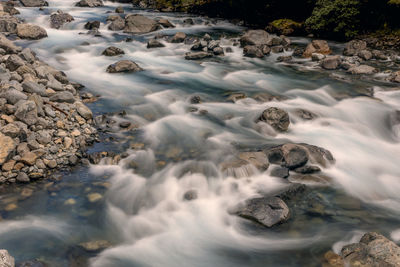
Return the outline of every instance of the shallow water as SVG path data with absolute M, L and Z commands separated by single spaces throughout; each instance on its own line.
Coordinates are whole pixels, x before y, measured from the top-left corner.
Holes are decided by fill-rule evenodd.
M 129 156 L 117 166 L 103 165 L 76 168 L 71 174 L 61 173 L 61 178 L 30 185 L 1 188 L 0 205 L 0 247 L 7 249 L 18 261 L 39 258 L 56 266 L 69 266 L 71 262 L 88 259 L 91 266 L 320 266 L 322 254 L 331 248 L 338 252 L 343 245 L 355 241 L 366 231 L 378 231 L 399 242 L 400 203 L 399 128 L 389 126 L 389 116 L 400 106 L 400 91 L 391 91 L 390 84 L 370 79 L 354 79 L 346 74 L 322 71 L 302 59 L 296 64 L 276 63 L 277 54 L 261 59 L 243 58 L 241 48 L 233 47 L 234 52 L 202 62 L 186 61 L 183 56 L 191 45 L 166 43 L 166 48 L 147 50 L 146 41 L 158 34 L 172 35 L 179 30 L 197 37 L 209 32 L 214 37 L 223 36 L 222 46 L 231 46 L 230 36 L 238 36 L 244 29 L 222 20 L 206 25 L 207 18 L 195 17 L 196 25 L 189 26 L 182 24 L 187 15 L 136 10 L 125 4 L 125 13 L 140 13 L 150 17 L 167 18 L 178 27 L 138 36 L 132 36 L 108 31 L 106 25 L 107 11 L 113 11 L 118 4 L 106 1 L 106 7 L 93 9 L 73 7 L 74 1 L 52 1 L 44 12 L 34 8 L 19 8 L 22 18 L 46 28 L 49 37 L 35 42 L 19 41 L 20 45 L 31 47 L 41 59 L 66 73 L 70 79 L 84 84 L 87 91 L 101 95 L 100 101 L 89 105 L 96 114 L 126 110 L 125 118 L 113 117 L 117 121 L 128 120 L 139 126 L 138 130 L 122 132 L 114 136 L 119 142 L 96 144 L 90 151 L 112 150 L 118 152 L 128 152 Z M 288 141 L 313 144 L 330 150 L 337 161 L 322 172 L 333 179 L 330 187 L 313 187 L 313 193 L 331 205 L 322 215 L 311 215 L 295 209 L 288 223 L 269 229 L 264 229 L 229 214 L 229 210 L 242 201 L 261 192 L 272 192 L 288 185 L 286 181 L 254 170 L 250 176 L 238 179 L 221 172 L 219 165 L 238 151 L 253 150 L 267 145 L 280 144 Z M 276 134 L 266 126 L 253 122 L 265 109 L 272 106 L 283 108 L 291 114 L 291 124 L 288 132 Z M 105 72 L 107 66 L 122 58 L 136 61 L 146 71 L 132 74 L 109 74 Z M 49 27 L 49 14 L 58 9 L 70 13 L 76 20 L 58 31 Z M 98 239 L 111 241 L 112 246 L 100 253 L 87 253 L 76 247 L 79 243 Z M 86 36 L 83 26 L 88 20 L 100 20 L 102 37 Z M 100 53 L 112 44 L 126 51 L 122 57 L 104 57 Z M 285 101 L 259 102 L 250 97 L 263 93 L 284 97 Z M 296 115 L 297 109 L 308 109 L 319 116 L 314 120 L 304 121 Z M 199 198 L 193 201 L 183 201 L 183 195 L 189 190 L 197 190 Z M 233 103 L 227 99 L 234 92 L 244 93 L 249 97 Z M 103 195 L 103 200 L 93 203 L 88 201 L 87 195 L 94 192 Z M 189 100 L 192 95 L 200 95 L 203 103 L 192 105 Z M 32 196 L 21 197 L 21 189 L 32 188 Z M 133 143 L 144 143 L 143 150 L 128 149 Z M 297 45 L 306 45 L 309 39 L 293 38 Z M 10 211 L 3 210 L 10 203 L 17 203 L 18 208 Z M 344 44 L 332 43 L 335 51 L 340 51 Z M 133 37 L 133 42 L 125 42 L 125 37 Z M 189 112 L 195 106 L 199 111 Z

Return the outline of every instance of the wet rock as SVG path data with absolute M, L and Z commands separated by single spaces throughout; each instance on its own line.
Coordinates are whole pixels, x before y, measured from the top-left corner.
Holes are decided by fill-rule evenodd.
M 13 257 L 9 254 L 7 250 L 0 250 L 0 266 L 3 267 L 13 267 L 15 266 L 15 262 Z
M 255 45 L 257 46 L 268 45 L 268 44 L 270 40 L 271 39 L 269 34 L 266 31 L 262 30 L 248 30 L 240 39 L 240 43 L 242 47 L 244 47 L 248 45 Z
M 62 12 L 63 11 L 59 10 L 55 13 L 52 13 L 50 17 L 50 24 L 51 28 L 59 29 L 60 28 L 65 24 L 70 22 L 74 20 L 74 19 L 70 14 Z
M 114 16 L 112 17 L 107 19 L 107 21 L 110 21 L 111 19 L 111 23 L 108 27 L 109 30 L 114 31 L 119 31 L 124 29 L 125 27 L 125 20 L 123 19 L 119 16 Z
M 28 125 L 32 125 L 36 123 L 38 120 L 38 116 L 37 107 L 34 101 L 25 100 L 21 100 L 16 103 L 17 110 L 16 108 L 15 114 L 16 118 L 17 118 Z
M 312 61 L 321 61 L 326 58 L 326 56 L 322 54 L 318 53 L 312 53 L 311 57 L 312 59 Z
M 289 118 L 289 114 L 285 111 L 281 109 L 274 107 L 272 107 L 265 110 L 260 117 L 259 120 L 265 122 L 275 129 L 277 131 L 283 132 L 288 130 L 290 122 Z
M 263 58 L 264 56 L 264 52 L 263 54 L 262 48 L 261 50 L 258 46 L 252 45 L 246 45 L 243 50 L 243 54 L 245 57 L 258 58 Z
M 109 56 L 115 56 L 123 54 L 125 54 L 125 52 L 121 49 L 117 47 L 113 46 L 111 46 L 107 48 L 102 52 L 102 55 Z
M 349 69 L 348 72 L 352 74 L 373 74 L 377 72 L 377 71 L 374 67 L 366 65 L 361 65 L 357 66 L 354 66 Z
M 303 174 L 310 174 L 317 173 L 321 171 L 321 169 L 317 166 L 305 165 L 307 166 L 304 166 L 294 169 L 295 172 Z
M 11 155 L 11 153 L 15 150 L 16 146 L 16 145 L 15 141 L 11 138 L 1 133 L 0 134 L 0 165 L 4 164 L 8 159 Z
M 184 19 L 183 22 L 184 24 L 193 25 L 194 25 L 194 20 L 191 18 L 186 18 L 188 19 Z
M 321 61 L 321 67 L 327 70 L 334 70 L 339 68 L 341 61 L 341 57 L 339 56 L 331 56 L 327 57 Z
M 132 14 L 125 17 L 125 25 L 124 32 L 127 33 L 133 33 L 137 34 L 146 33 L 158 30 L 160 26 L 157 21 L 148 18 L 141 15 Z
M 21 47 L 16 46 L 13 42 L 7 39 L 4 35 L 0 33 L 0 48 L 3 49 L 8 53 L 17 53 L 22 50 Z
M 324 254 L 324 261 L 322 266 L 325 267 L 345 267 L 343 259 L 337 254 L 332 251 L 328 251 L 328 252 Z
M 352 56 L 356 55 L 361 51 L 366 49 L 367 48 L 367 44 L 365 41 L 361 40 L 352 40 L 346 44 L 346 47 L 344 48 L 343 55 L 348 56 Z
M 45 29 L 41 27 L 36 25 L 26 24 L 19 24 L 17 27 L 17 36 L 23 39 L 35 39 L 33 40 L 41 39 L 47 37 L 47 33 Z
M 153 48 L 157 48 L 164 47 L 166 46 L 157 40 L 155 39 L 150 39 L 147 44 L 147 47 L 148 49 Z
M 292 56 L 280 56 L 277 58 L 277 62 L 288 62 L 292 61 L 293 57 L 292 59 Z
M 213 54 L 208 52 L 189 52 L 185 54 L 185 59 L 188 60 L 198 60 L 208 58 L 213 56 Z
M 372 54 L 369 50 L 361 50 L 357 55 L 364 60 L 367 60 L 365 61 L 372 59 L 373 55 Z
M 124 13 L 124 10 L 122 6 L 118 6 L 115 10 L 115 13 L 122 13 L 120 14 Z
M 59 92 L 50 97 L 50 101 L 54 102 L 65 103 L 74 103 L 76 100 L 72 93 L 67 91 L 62 91 L 64 92 Z
M 106 71 L 109 73 L 129 73 L 143 71 L 143 69 L 138 65 L 134 62 L 129 60 L 122 60 L 108 66 Z
M 87 196 L 87 197 L 89 201 L 90 202 L 92 203 L 97 202 L 103 199 L 103 196 L 101 194 L 97 193 L 92 193 Z
M 169 20 L 165 19 L 160 19 L 158 22 L 159 24 L 165 28 L 173 28 L 176 26 L 172 24 Z
M 314 113 L 310 111 L 303 109 L 297 109 L 295 112 L 295 114 L 299 117 L 304 120 L 312 120 L 318 117 L 319 116 Z
M 99 29 L 100 27 L 100 21 L 91 21 L 87 22 L 84 26 L 84 28 L 88 30 Z
M 271 52 L 274 53 L 280 53 L 284 52 L 284 47 L 282 46 L 275 46 L 271 47 Z
M 306 49 L 303 54 L 304 59 L 305 58 L 308 58 L 312 56 L 313 53 L 317 53 L 321 54 L 326 55 L 330 54 L 331 52 L 330 48 L 328 44 L 325 40 L 313 40 L 306 48 Z
M 285 178 L 289 177 L 289 169 L 284 167 L 274 167 L 276 168 L 272 169 L 270 175 L 274 177 Z
M 239 216 L 244 218 L 258 223 L 267 227 L 271 227 L 278 224 L 285 222 L 289 219 L 289 209 L 285 202 L 281 199 L 277 197 L 261 197 L 247 200 L 243 205 L 239 206 L 237 211 L 235 213 Z
M 26 183 L 30 182 L 30 179 L 27 174 L 23 172 L 19 172 L 17 177 L 16 178 L 17 181 L 21 183 Z
M 83 243 L 81 243 L 78 245 L 87 251 L 92 252 L 98 252 L 105 249 L 110 247 L 111 245 L 111 243 L 105 240 L 94 240 L 96 241 L 91 241 Z
M 95 7 L 104 6 L 103 2 L 101 1 L 103 0 L 82 0 L 78 2 L 77 1 L 76 6 L 83 7 Z
M 197 191 L 193 190 L 190 190 L 188 191 L 184 194 L 183 199 L 189 201 L 197 199 L 198 197 Z
M 369 232 L 364 235 L 361 239 L 359 243 L 351 244 L 343 247 L 340 254 L 344 260 L 345 266 L 391 266 L 395 267 L 400 265 L 400 247 L 385 237 L 377 233 Z
M 240 154 L 239 152 L 238 158 L 245 161 L 246 162 L 253 165 L 254 166 L 258 169 L 262 171 L 267 170 L 269 166 L 268 159 L 265 154 L 266 153 L 260 152 L 241 152 Z
M 182 32 L 178 32 L 172 37 L 171 42 L 172 43 L 180 43 L 184 42 L 186 38 L 186 34 Z
M 224 51 L 222 47 L 216 47 L 212 50 L 215 56 L 216 55 L 220 55 L 218 56 L 224 55 Z
M 393 82 L 400 83 L 400 71 L 398 71 L 393 73 L 392 73 L 389 78 L 390 81 Z
M 388 55 L 387 57 L 384 52 L 380 50 L 373 50 L 372 53 L 373 58 L 377 59 L 378 60 L 386 60 L 388 59 Z
M 20 0 L 20 2 L 21 2 L 23 6 L 28 7 L 37 7 L 48 6 L 48 3 L 46 1 L 42 0 Z
M 32 260 L 31 260 L 18 263 L 16 267 L 48 267 L 48 265 L 46 263 L 36 259 Z
M 298 58 L 304 57 L 303 56 L 305 49 L 298 47 L 296 47 L 293 51 L 292 56 Z

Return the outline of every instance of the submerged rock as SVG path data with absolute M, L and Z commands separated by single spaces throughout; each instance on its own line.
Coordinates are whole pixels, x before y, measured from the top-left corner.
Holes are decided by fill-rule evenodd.
M 258 223 L 264 226 L 269 227 L 282 223 L 288 220 L 290 215 L 288 206 L 286 204 L 283 200 L 277 197 L 261 197 L 247 200 L 243 205 L 239 205 L 238 209 L 235 213 L 239 216 L 250 220 Z
M 189 52 L 185 54 L 185 59 L 188 60 L 197 60 L 212 57 L 213 55 L 212 53 L 206 52 Z
M 50 24 L 52 28 L 58 29 L 62 27 L 65 24 L 74 20 L 74 19 L 70 14 L 62 12 L 63 11 L 59 10 L 55 13 L 51 14 L 50 19 Z
M 275 129 L 277 131 L 283 132 L 288 130 L 290 122 L 289 118 L 289 114 L 285 111 L 281 109 L 274 107 L 272 107 L 265 110 L 260 117 L 259 120 L 265 122 Z
M 111 246 L 111 243 L 105 240 L 94 240 L 96 241 L 92 241 L 81 243 L 78 245 L 88 251 L 93 252 L 97 252 L 105 249 Z
M 125 72 L 129 73 L 134 72 L 143 71 L 143 70 L 139 65 L 132 61 L 128 60 L 121 60 L 107 67 L 107 72 L 110 73 L 120 73 Z

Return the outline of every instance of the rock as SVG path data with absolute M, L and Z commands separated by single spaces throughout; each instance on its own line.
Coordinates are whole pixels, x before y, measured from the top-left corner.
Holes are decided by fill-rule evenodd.
M 192 18 L 186 18 L 188 19 L 184 19 L 183 22 L 184 24 L 193 25 L 194 25 L 194 22 Z
M 330 54 L 331 52 L 330 48 L 328 44 L 325 40 L 313 40 L 306 48 L 306 49 L 303 54 L 304 59 L 305 58 L 308 58 L 312 56 L 313 53 L 317 53 L 321 54 L 326 55 Z
M 235 213 L 239 216 L 251 220 L 267 227 L 271 227 L 278 224 L 282 223 L 288 220 L 289 216 L 289 209 L 284 201 L 277 197 L 261 197 L 247 200 L 243 205 L 239 205 L 238 209 Z
M 23 100 L 27 100 L 28 96 L 23 93 L 15 89 L 9 89 L 4 92 L 0 93 L 0 97 L 3 98 L 5 98 L 9 104 L 16 104 L 18 101 Z
M 14 150 L 15 150 L 16 146 L 16 145 L 15 141 L 11 138 L 1 133 L 0 134 L 0 165 L 4 164 L 8 159 L 11 155 Z
M 50 97 L 50 101 L 54 102 L 67 103 L 74 103 L 76 100 L 72 93 L 67 91 L 62 91 L 64 92 L 59 92 Z
M 334 159 L 331 153 L 327 150 L 319 147 L 306 144 L 299 144 L 287 143 L 282 145 L 271 148 L 266 149 L 265 152 L 267 156 L 270 163 L 279 165 L 284 166 L 290 169 L 295 169 L 304 166 L 308 161 L 312 164 L 317 164 L 323 167 L 326 167 L 330 164 L 334 163 Z
M 101 200 L 102 198 L 103 200 L 103 196 L 101 194 L 97 193 L 92 193 L 87 196 L 89 201 L 89 202 L 93 203 Z
M 328 251 L 328 252 L 324 254 L 324 261 L 322 265 L 324 267 L 345 267 L 343 259 L 337 254 L 332 251 Z
M 373 50 L 372 53 L 373 58 L 377 59 L 378 60 L 387 60 L 388 58 L 383 51 L 377 50 Z
M 331 56 L 327 57 L 321 61 L 321 67 L 327 70 L 334 70 L 339 68 L 341 61 L 341 57 L 339 56 Z
M 155 39 L 150 39 L 147 44 L 147 47 L 148 49 L 153 48 L 157 48 L 164 47 L 166 46 L 157 40 Z
M 105 240 L 96 240 L 94 241 L 87 242 L 83 243 L 80 243 L 79 246 L 90 252 L 98 252 L 107 248 L 111 246 L 111 243 Z
M 314 166 L 306 165 L 308 166 L 303 166 L 295 169 L 293 170 L 297 173 L 306 174 L 311 174 L 320 172 L 321 170 L 318 166 Z
M 224 49 L 221 47 L 216 47 L 212 50 L 214 54 L 215 55 L 224 55 Z
M 326 58 L 326 56 L 322 54 L 318 53 L 312 53 L 311 57 L 312 59 L 312 61 L 320 61 Z
M 173 28 L 176 26 L 172 24 L 169 20 L 165 19 L 160 19 L 158 22 L 159 24 L 165 28 Z
M 95 7 L 104 6 L 103 2 L 101 1 L 103 0 L 82 0 L 77 3 L 76 2 L 76 6 L 83 7 Z
M 13 42 L 9 40 L 2 34 L 0 34 L 0 48 L 5 50 L 8 53 L 19 53 L 17 52 L 21 51 L 21 47 L 16 46 Z
M 22 87 L 24 91 L 28 93 L 35 94 L 42 96 L 48 96 L 45 86 L 44 86 L 41 84 L 37 84 L 36 82 L 30 81 L 26 81 L 22 83 Z
M 251 164 L 261 171 L 267 170 L 269 166 L 268 159 L 265 154 L 266 153 L 260 152 L 241 152 L 240 154 L 239 152 L 238 158 L 245 161 L 250 164 Z
M 125 27 L 125 20 L 123 19 L 119 16 L 114 16 L 116 17 L 112 17 L 112 19 L 109 19 L 112 21 L 110 25 L 108 27 L 109 30 L 114 31 L 119 31 L 124 29 Z
M 188 60 L 198 60 L 208 58 L 213 56 L 213 54 L 208 52 L 189 52 L 185 54 L 185 59 Z
M 13 54 L 9 56 L 6 62 L 6 66 L 10 71 L 14 71 L 18 69 L 20 67 L 26 64 L 25 63 L 19 56 Z
M 5 32 L 13 34 L 16 33 L 16 29 L 18 24 L 20 23 L 19 19 L 16 18 L 7 14 L 1 13 L 4 15 L 0 16 L 0 32 Z
M 274 177 L 285 178 L 289 177 L 289 169 L 284 167 L 274 167 L 276 168 L 272 169 L 270 175 Z
M 84 26 L 84 28 L 88 30 L 99 29 L 100 27 L 100 21 L 91 21 L 87 22 Z
M 400 83 L 400 71 L 398 71 L 393 73 L 392 73 L 389 78 L 390 81 L 393 82 Z
M 26 183 L 30 182 L 30 179 L 27 174 L 23 172 L 19 172 L 17 177 L 16 178 L 17 181 L 22 183 Z
M 345 266 L 386 266 L 391 267 L 400 266 L 400 247 L 385 237 L 377 233 L 369 232 L 364 235 L 361 239 L 359 243 L 352 244 L 344 246 L 341 251 L 340 255 L 344 260 Z
M 280 53 L 284 52 L 284 47 L 282 46 L 275 46 L 271 47 L 271 52 L 276 53 Z
M 293 57 L 292 59 L 292 56 L 280 56 L 277 58 L 277 62 L 288 62 L 292 61 Z
M 124 10 L 122 6 L 118 6 L 115 10 L 115 13 L 124 13 Z
M 14 123 L 10 123 L 0 128 L 1 133 L 12 138 L 18 137 L 20 133 L 20 128 L 16 125 Z
M 29 7 L 37 7 L 48 6 L 48 3 L 46 1 L 42 0 L 20 0 L 20 2 L 24 5 L 22 6 Z
M 372 59 L 373 55 L 372 54 L 369 50 L 361 50 L 357 55 L 364 60 L 368 61 L 368 60 Z
M 8 172 L 12 170 L 13 170 L 14 167 L 16 162 L 15 160 L 10 160 L 2 165 L 2 169 L 4 172 Z
M 31 125 L 35 124 L 38 120 L 38 116 L 37 107 L 34 101 L 26 100 L 21 100 L 16 103 L 17 110 L 16 108 L 15 114 L 16 118 L 30 126 Z
M 377 72 L 377 71 L 374 67 L 366 65 L 361 65 L 357 66 L 354 66 L 349 69 L 348 72 L 352 74 L 373 74 Z
M 264 57 L 264 53 L 263 52 L 258 46 L 252 45 L 248 45 L 244 47 L 243 52 L 243 53 L 245 57 L 258 58 L 262 58 Z
M 281 109 L 274 107 L 272 107 L 265 110 L 260 117 L 259 120 L 267 123 L 277 131 L 284 132 L 282 131 L 287 131 L 290 123 L 289 116 L 289 114 L 285 111 Z
M 124 32 L 127 33 L 132 33 L 137 34 L 146 33 L 158 30 L 160 26 L 157 21 L 148 18 L 141 15 L 132 14 L 125 17 L 125 25 Z
M 60 28 L 65 24 L 74 20 L 74 19 L 70 14 L 66 13 L 64 13 L 60 10 L 59 9 L 56 13 L 52 13 L 50 17 L 50 24 L 51 28 L 59 29 Z
M 30 165 L 28 166 L 33 166 L 36 162 L 37 158 L 38 158 L 36 154 L 32 152 L 25 152 L 20 161 L 25 164 Z
M 367 44 L 365 41 L 361 40 L 352 40 L 346 44 L 346 46 L 343 52 L 343 55 L 348 56 L 352 56 L 356 55 L 361 51 L 366 49 L 367 48 Z
M 48 264 L 45 263 L 39 260 L 35 259 L 34 260 L 24 261 L 18 264 L 17 267 L 48 267 Z
M 197 199 L 198 197 L 197 191 L 193 190 L 190 190 L 186 192 L 185 193 L 183 197 L 183 199 L 189 201 Z
M 262 30 L 248 30 L 240 39 L 240 43 L 242 47 L 244 47 L 248 45 L 255 45 L 257 46 L 268 45 L 268 44 L 270 40 L 271 39 L 269 34 L 266 31 Z
M 47 33 L 45 29 L 41 27 L 36 25 L 26 24 L 19 24 L 17 27 L 17 36 L 23 39 L 33 39 L 35 40 L 47 37 Z
M 108 66 L 106 71 L 109 73 L 118 73 L 127 72 L 127 73 L 143 71 L 143 69 L 138 65 L 134 62 L 129 60 L 122 60 Z
M 292 56 L 298 58 L 304 57 L 303 56 L 305 49 L 298 47 L 296 47 L 293 51 Z
M 180 43 L 184 42 L 186 38 L 186 34 L 182 32 L 178 32 L 172 37 L 171 42 L 172 43 Z
M 13 257 L 9 254 L 7 250 L 0 250 L 0 266 L 3 267 L 13 267 L 15 266 L 15 262 Z
M 123 54 L 125 54 L 125 52 L 121 49 L 114 46 L 111 46 L 107 48 L 102 52 L 102 55 L 109 56 L 115 56 Z
M 80 116 L 87 120 L 92 119 L 93 117 L 92 111 L 85 105 L 81 102 L 77 101 L 76 103 L 75 101 L 75 107 Z

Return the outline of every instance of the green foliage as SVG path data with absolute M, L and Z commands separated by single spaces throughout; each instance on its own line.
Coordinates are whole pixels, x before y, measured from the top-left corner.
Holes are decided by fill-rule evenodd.
M 354 37 L 358 34 L 360 26 L 360 12 L 361 4 L 359 0 L 318 0 L 311 16 L 306 21 L 306 27 L 318 35 L 326 37 L 344 38 L 347 39 Z

